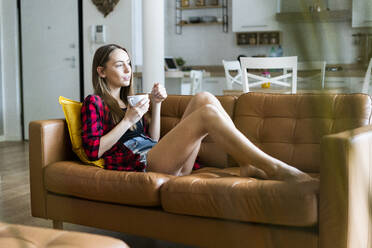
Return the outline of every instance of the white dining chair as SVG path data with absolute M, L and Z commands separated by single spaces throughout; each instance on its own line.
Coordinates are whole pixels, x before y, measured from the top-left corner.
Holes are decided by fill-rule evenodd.
M 281 75 L 276 76 L 269 79 L 270 85 L 277 85 L 289 88 L 290 93 L 296 93 L 297 87 L 297 56 L 292 56 L 290 57 L 267 57 L 263 58 L 251 57 L 243 57 L 240 59 L 241 61 L 243 92 L 249 92 L 253 87 L 261 85 L 264 83 L 268 82 L 268 78 L 246 71 L 249 69 L 280 69 Z M 290 78 L 293 80 L 288 80 Z
M 191 85 L 190 89 L 190 93 L 191 95 L 195 95 L 196 93 L 201 91 L 202 90 L 203 72 L 204 71 L 198 70 L 191 70 L 190 73 Z
M 297 88 L 301 84 L 307 87 L 313 88 L 315 82 L 316 83 L 320 83 L 321 89 L 324 89 L 325 85 L 325 77 L 326 65 L 326 61 L 311 61 L 307 62 L 298 62 L 297 69 L 304 72 L 309 71 L 315 71 L 313 70 L 320 71 L 314 75 L 309 76 L 297 77 Z
M 240 62 L 236 60 L 234 61 L 230 61 L 222 60 L 222 61 L 224 68 L 226 81 L 226 85 L 228 90 L 232 90 L 233 89 L 233 85 L 234 83 L 240 85 L 242 85 L 242 78 L 241 67 Z M 231 72 L 235 72 L 236 74 L 234 77 L 231 73 Z
M 365 75 L 362 88 L 362 93 L 368 94 L 369 92 L 369 87 L 371 79 L 372 65 L 372 58 L 371 58 Z

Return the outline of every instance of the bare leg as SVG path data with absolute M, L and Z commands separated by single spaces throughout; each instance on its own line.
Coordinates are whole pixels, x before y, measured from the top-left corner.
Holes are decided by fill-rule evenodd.
M 235 125 L 221 104 L 215 96 L 207 92 L 200 92 L 195 95 L 191 100 L 186 108 L 181 120 L 199 108 L 207 104 L 212 104 L 223 114 L 224 118 L 230 122 L 232 126 L 236 126 Z M 197 142 L 200 143 L 197 145 L 192 153 L 185 162 L 177 175 L 181 176 L 182 175 L 187 175 L 191 173 L 195 160 L 198 154 L 200 148 L 201 142 Z M 241 175 L 252 177 L 256 177 L 260 178 L 267 179 L 267 176 L 265 172 L 261 170 L 256 167 L 249 165 L 241 167 Z
M 310 177 L 296 169 L 268 155 L 259 149 L 244 136 L 232 123 L 215 105 L 207 104 L 191 113 L 166 135 L 160 141 L 149 153 L 148 158 L 149 171 L 154 171 L 178 175 L 185 163 L 193 153 L 196 146 L 208 133 L 216 143 L 220 145 L 242 166 L 246 166 L 253 165 L 261 170 L 266 174 L 268 178 L 283 180 L 308 180 Z M 166 152 L 167 156 L 162 155 Z
M 203 106 L 209 104 L 214 105 L 223 115 L 226 119 L 230 121 L 233 126 L 234 124 L 230 117 L 222 106 L 218 99 L 215 96 L 208 92 L 200 92 L 195 95 L 190 101 L 186 108 L 181 120 L 188 116 L 191 113 Z
M 235 127 L 235 125 L 228 114 L 222 106 L 218 99 L 213 95 L 208 92 L 200 92 L 194 96 L 186 108 L 181 120 L 199 108 L 207 104 L 211 104 L 215 106 L 222 114 L 225 119 L 229 121 L 231 125 Z M 199 151 L 201 142 L 195 147 L 194 151 L 182 167 L 182 168 L 178 175 L 187 175 L 191 173 L 194 163 Z M 241 175 L 252 177 L 256 177 L 266 179 L 267 175 L 261 170 L 253 166 L 248 165 L 241 167 Z
M 208 92 L 200 92 L 195 95 L 191 100 L 187 106 L 183 115 L 181 121 L 187 117 L 190 114 L 196 110 L 208 104 L 214 105 L 223 115 L 225 119 L 229 121 L 231 125 L 235 126 L 233 122 L 230 117 L 222 106 L 218 99 L 215 96 Z M 191 173 L 194 164 L 199 151 L 202 139 L 194 145 L 196 146 L 193 151 L 184 163 L 178 174 L 179 175 L 187 175 Z M 263 176 L 257 170 L 256 168 L 251 166 L 250 170 L 246 174 L 246 175 L 250 174 L 252 176 Z
M 207 92 L 202 92 L 195 95 L 190 102 L 187 107 L 182 118 L 183 119 L 191 113 L 197 109 L 207 104 L 211 104 L 215 106 L 222 114 L 224 118 L 230 122 L 231 126 L 235 126 L 235 125 L 228 114 L 222 106 L 218 99 L 213 95 Z M 252 177 L 256 177 L 266 179 L 267 177 L 264 171 L 261 170 L 256 167 L 249 165 L 241 167 L 241 175 Z M 190 156 L 190 161 L 188 161 L 184 164 L 183 168 L 179 174 L 180 175 L 186 175 L 191 173 L 194 162 L 200 148 L 200 144 L 195 150 L 194 156 Z
M 211 94 L 207 92 L 200 92 L 195 95 L 190 101 L 187 106 L 182 116 L 181 121 L 184 119 L 193 112 L 203 106 L 210 104 L 214 105 L 223 112 L 225 113 L 227 119 L 231 120 L 232 123 L 232 121 L 228 115 L 223 108 L 219 101 Z M 196 143 L 190 154 L 184 162 L 180 169 L 180 170 L 175 174 L 180 176 L 183 175 L 187 175 L 191 173 L 194 164 L 199 151 L 200 150 L 201 142 L 206 135 L 199 141 L 197 142 Z

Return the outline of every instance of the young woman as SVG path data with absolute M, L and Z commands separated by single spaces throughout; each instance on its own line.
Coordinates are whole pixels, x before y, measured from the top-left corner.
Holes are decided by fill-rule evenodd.
M 87 96 L 82 106 L 82 138 L 85 151 L 90 159 L 94 160 L 103 157 L 106 169 L 134 171 L 159 172 L 175 175 L 186 175 L 191 173 L 196 158 L 203 138 L 208 135 L 239 163 L 242 176 L 254 176 L 267 179 L 298 181 L 312 180 L 310 176 L 270 156 L 259 149 L 242 134 L 236 127 L 217 99 L 209 93 L 200 93 L 194 96 L 189 103 L 179 123 L 160 140 L 160 117 L 161 103 L 167 96 L 166 90 L 159 84 L 155 82 L 150 95 L 150 99 L 146 98 L 133 107 L 128 104 L 127 96 L 132 94 L 132 83 L 133 77 L 130 57 L 125 48 L 112 44 L 100 47 L 94 55 L 92 80 L 95 94 Z M 152 108 L 151 121 L 149 125 L 143 117 L 148 110 L 150 103 Z

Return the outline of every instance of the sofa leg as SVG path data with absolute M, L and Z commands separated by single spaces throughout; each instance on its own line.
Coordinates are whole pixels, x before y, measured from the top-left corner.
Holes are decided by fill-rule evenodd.
M 63 222 L 61 221 L 53 220 L 53 229 L 63 230 Z

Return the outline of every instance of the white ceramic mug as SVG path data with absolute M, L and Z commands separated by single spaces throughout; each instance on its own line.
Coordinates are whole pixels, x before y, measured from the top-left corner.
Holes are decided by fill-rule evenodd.
M 134 106 L 136 106 L 138 102 L 140 102 L 142 99 L 147 98 L 148 98 L 148 94 L 143 94 L 141 95 L 137 95 L 127 96 L 127 98 L 129 105 Z

